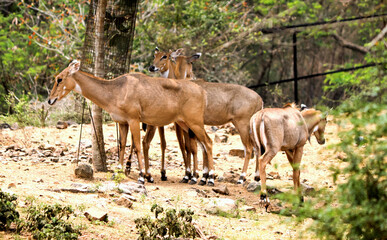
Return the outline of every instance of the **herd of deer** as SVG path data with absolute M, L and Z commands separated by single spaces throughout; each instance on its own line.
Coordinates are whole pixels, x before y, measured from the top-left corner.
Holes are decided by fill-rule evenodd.
M 263 108 L 262 98 L 255 92 L 243 86 L 232 84 L 207 82 L 201 79 L 195 80 L 192 69 L 192 63 L 199 58 L 202 54 L 195 54 L 190 57 L 183 56 L 183 50 L 163 52 L 156 48 L 153 65 L 148 69 L 152 72 L 160 72 L 162 77 L 151 77 L 141 73 L 126 74 L 111 80 L 105 80 L 79 70 L 80 62 L 75 60 L 65 69 L 57 75 L 48 102 L 51 105 L 65 97 L 72 90 L 84 96 L 109 113 L 114 121 L 118 123 L 120 135 L 120 153 L 119 158 L 120 166 L 124 168 L 124 155 L 129 127 L 132 134 L 132 145 L 137 157 L 140 174 L 138 181 L 142 184 L 146 180 L 153 182 L 149 167 L 149 148 L 157 127 L 159 131 L 162 151 L 161 180 L 167 180 L 165 166 L 165 152 L 166 144 L 163 126 L 174 123 L 177 137 L 185 165 L 185 175 L 181 182 L 193 184 L 197 183 L 198 176 L 197 143 L 201 146 L 203 154 L 203 175 L 198 185 L 214 185 L 214 167 L 212 153 L 212 142 L 204 129 L 204 125 L 221 125 L 231 122 L 239 133 L 245 149 L 245 158 L 242 172 L 238 181 L 239 185 L 244 182 L 249 162 L 253 148 L 256 153 L 256 167 L 255 180 L 261 180 L 261 201 L 268 206 L 269 202 L 266 191 L 266 165 L 271 161 L 278 151 L 285 151 L 287 157 L 293 168 L 293 179 L 295 191 L 299 190 L 300 182 L 300 165 L 304 144 L 314 134 L 319 144 L 325 143 L 324 132 L 327 121 L 320 111 L 313 109 L 297 109 L 294 104 L 288 104 L 281 108 Z M 143 164 L 141 149 L 140 122 L 147 124 L 146 133 L 142 143 L 144 156 L 145 170 Z M 130 171 L 130 162 L 129 158 L 126 171 Z M 191 167 L 191 154 L 194 162 Z

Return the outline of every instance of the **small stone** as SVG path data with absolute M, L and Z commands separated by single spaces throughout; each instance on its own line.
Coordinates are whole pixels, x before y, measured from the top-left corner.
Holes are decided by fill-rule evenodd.
M 8 185 L 8 189 L 16 187 L 16 184 L 15 183 L 11 183 Z
M 311 186 L 310 186 L 305 183 L 301 183 L 302 190 L 304 195 L 309 195 L 315 192 L 315 189 Z
M 246 211 L 254 211 L 255 213 L 256 209 L 254 207 L 245 205 L 241 207 L 241 210 Z
M 274 179 L 280 179 L 280 176 L 278 172 L 269 172 L 268 175 L 269 176 L 273 177 L 271 178 Z
M 229 155 L 234 156 L 241 157 L 239 158 L 244 158 L 244 156 L 245 154 L 243 149 L 232 149 L 229 151 Z
M 126 196 L 125 195 L 121 196 L 118 200 L 117 198 L 116 203 L 117 204 L 121 206 L 124 206 L 128 208 L 131 208 L 133 204 L 133 202 Z
M 93 178 L 93 167 L 92 169 L 91 165 L 85 163 L 81 163 L 76 167 L 75 171 L 75 175 L 80 178 L 91 179 Z
M 260 189 L 260 183 L 256 181 L 252 181 L 247 187 L 247 191 L 252 192 L 256 191 L 259 187 Z
M 210 213 L 215 214 L 220 211 L 227 212 L 234 211 L 237 207 L 236 202 L 232 199 L 222 198 L 219 198 L 215 199 L 210 199 L 210 200 L 205 209 L 206 212 Z
M 240 218 L 239 221 L 242 222 L 247 222 L 249 221 L 245 218 Z
M 223 135 L 217 134 L 215 134 L 214 142 L 215 141 L 217 143 L 227 143 L 228 139 L 228 135 L 222 134 Z
M 108 222 L 108 213 L 104 211 L 94 207 L 87 209 L 84 214 L 88 220 L 93 221 L 97 220 L 102 221 Z
M 56 125 L 56 128 L 59 129 L 65 129 L 69 127 L 67 126 L 69 126 L 67 122 L 62 121 L 58 121 Z
M 235 173 L 227 172 L 225 173 L 224 173 L 223 177 L 225 182 L 236 183 L 237 181 L 236 179 L 237 177 Z
M 229 195 L 229 191 L 226 185 L 221 185 L 221 186 L 214 188 L 212 188 L 213 191 L 220 194 L 225 195 Z

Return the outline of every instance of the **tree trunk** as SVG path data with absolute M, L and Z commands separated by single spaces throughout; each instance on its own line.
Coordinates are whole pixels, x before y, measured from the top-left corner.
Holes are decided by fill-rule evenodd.
M 103 131 L 103 122 L 102 124 L 103 116 L 102 109 L 93 103 L 92 108 L 92 115 L 95 128 L 92 128 L 92 139 L 93 137 L 92 154 L 93 166 L 96 171 L 101 171 L 106 172 L 107 170 L 106 157 L 104 144 Z M 95 58 L 94 75 L 98 77 L 104 77 L 104 68 L 103 66 L 104 56 L 103 52 L 104 48 L 104 24 L 105 16 L 106 12 L 107 0 L 99 0 L 97 9 L 95 25 Z

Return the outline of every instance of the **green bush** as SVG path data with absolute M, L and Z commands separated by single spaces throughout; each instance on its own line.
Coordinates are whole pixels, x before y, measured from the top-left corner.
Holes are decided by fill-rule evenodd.
M 186 210 L 182 209 L 177 212 L 176 209 L 169 209 L 164 212 L 164 209 L 160 206 L 154 203 L 150 211 L 155 213 L 155 219 L 151 219 L 149 216 L 135 219 L 136 228 L 138 229 L 139 235 L 138 239 L 168 239 L 180 237 L 187 238 L 195 238 L 196 234 L 196 229 L 192 222 L 194 213 L 192 210 Z M 159 217 L 162 213 L 165 216 Z
M 18 223 L 20 220 L 18 211 L 16 211 L 16 203 L 17 197 L 14 195 L 9 194 L 4 192 L 0 190 L 0 230 L 5 230 L 10 228 L 11 223 Z
M 32 233 L 35 239 L 78 239 L 78 236 L 81 234 L 78 228 L 73 227 L 71 223 L 67 221 L 73 213 L 73 209 L 69 206 L 62 206 L 58 204 L 50 205 L 42 204 L 40 205 L 32 205 L 28 208 L 27 213 L 26 221 L 23 227 L 27 231 Z
M 316 199 L 309 201 L 302 205 L 298 202 L 293 201 L 292 213 L 298 216 L 299 221 L 309 217 L 315 220 L 310 229 L 315 232 L 318 237 L 326 239 L 385 239 L 387 235 L 387 160 L 387 78 L 385 71 L 385 62 L 380 65 L 366 70 L 360 70 L 353 73 L 341 73 L 337 76 L 333 75 L 328 78 L 333 88 L 341 88 L 350 96 L 339 105 L 333 112 L 335 120 L 339 127 L 340 142 L 332 146 L 336 151 L 341 153 L 343 159 L 336 159 L 343 162 L 340 166 L 332 169 L 332 177 L 337 186 L 336 190 L 332 192 L 326 190 L 321 192 Z M 380 53 L 385 55 L 385 51 Z

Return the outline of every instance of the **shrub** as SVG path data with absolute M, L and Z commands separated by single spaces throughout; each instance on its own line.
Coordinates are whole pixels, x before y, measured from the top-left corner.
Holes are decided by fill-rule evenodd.
M 173 237 L 195 238 L 196 234 L 196 229 L 192 222 L 194 213 L 192 210 L 186 210 L 182 209 L 178 211 L 178 213 L 176 209 L 169 209 L 164 212 L 164 209 L 160 205 L 154 204 L 150 211 L 155 213 L 155 219 L 151 219 L 149 216 L 135 219 L 136 227 L 140 235 L 138 239 L 170 239 Z M 159 216 L 163 214 L 162 218 Z
M 27 213 L 26 222 L 23 227 L 26 231 L 32 232 L 34 239 L 78 239 L 78 236 L 82 233 L 80 233 L 79 229 L 73 227 L 72 224 L 67 221 L 73 213 L 73 209 L 69 206 L 62 206 L 58 204 L 50 205 L 43 204 L 39 205 L 32 205 L 28 208 Z
M 4 192 L 0 190 L 0 230 L 5 230 L 10 228 L 11 223 L 17 223 L 21 220 L 19 220 L 19 214 L 17 210 L 16 212 L 16 203 L 17 197 L 14 195 L 9 194 Z

